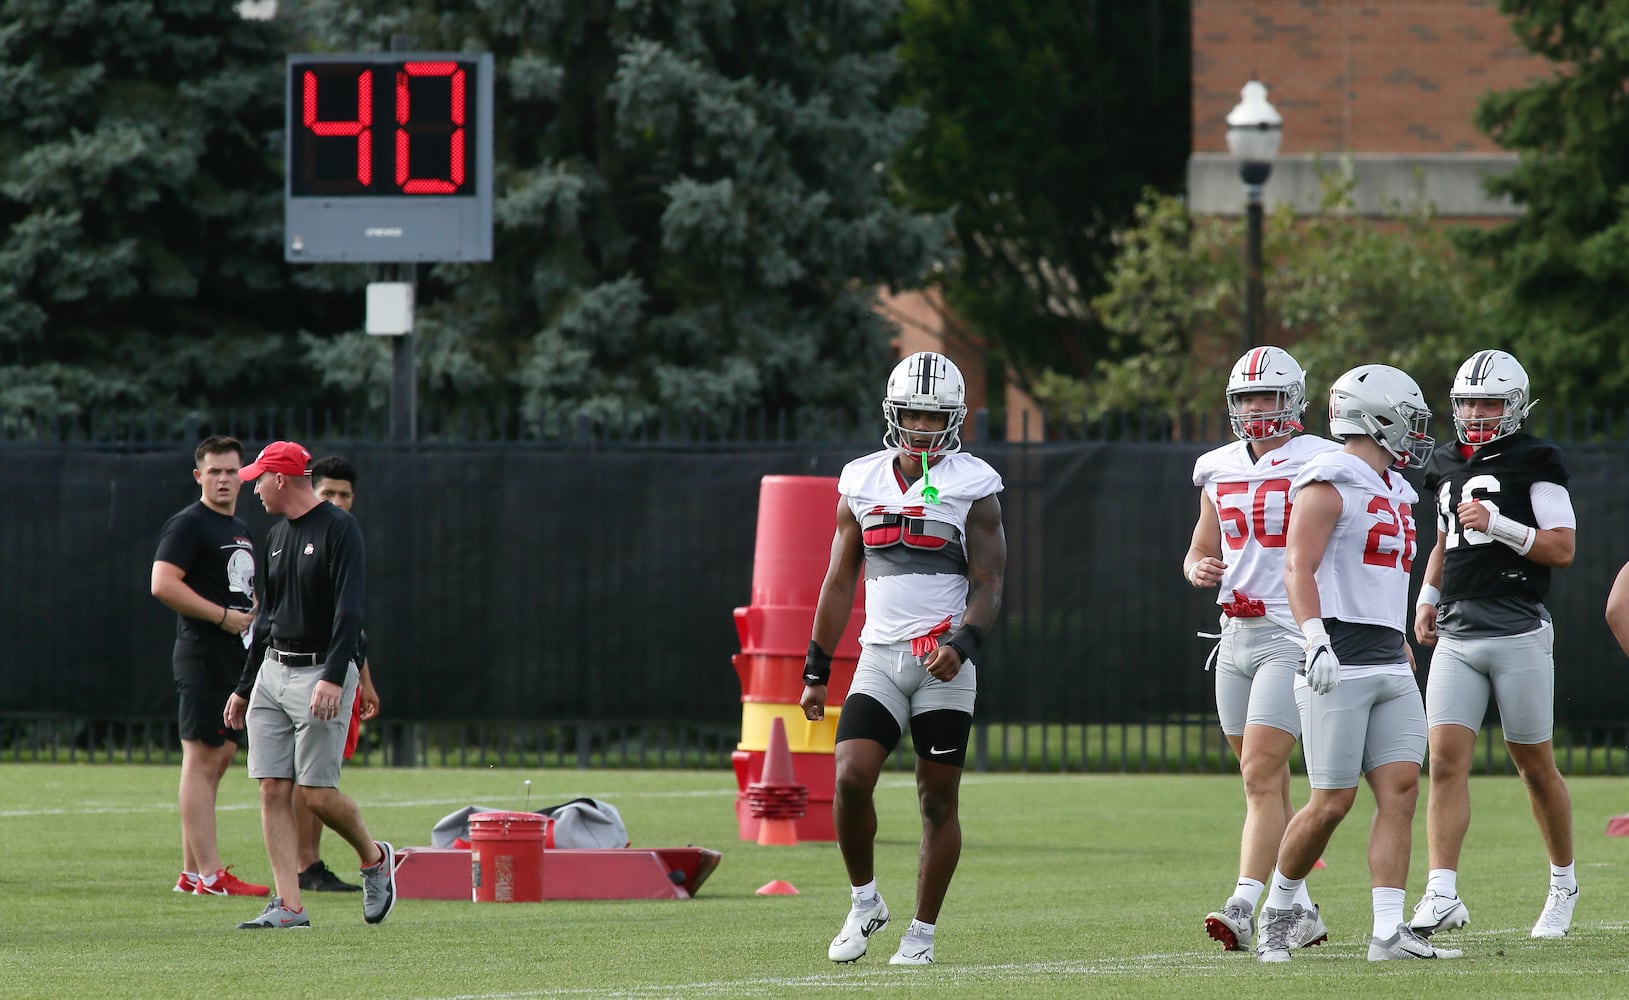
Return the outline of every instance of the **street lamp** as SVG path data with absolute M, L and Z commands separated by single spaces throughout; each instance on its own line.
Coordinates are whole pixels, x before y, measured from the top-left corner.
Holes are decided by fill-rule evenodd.
M 1240 160 L 1239 170 L 1247 195 L 1247 287 L 1245 319 L 1245 351 L 1262 342 L 1264 317 L 1263 254 L 1263 213 L 1262 189 L 1269 176 L 1282 139 L 1282 117 L 1267 99 L 1267 89 L 1260 81 L 1252 80 L 1241 89 L 1241 101 L 1227 115 L 1227 141 L 1230 153 Z

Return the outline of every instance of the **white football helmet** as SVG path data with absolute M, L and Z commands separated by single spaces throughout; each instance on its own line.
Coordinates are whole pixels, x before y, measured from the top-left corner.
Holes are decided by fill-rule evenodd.
M 1332 436 L 1363 435 L 1370 437 L 1392 456 L 1396 468 L 1423 465 L 1436 442 L 1426 433 L 1431 414 L 1418 384 L 1406 373 L 1392 366 L 1372 364 L 1351 369 L 1334 381 L 1329 393 L 1329 428 Z
M 1307 406 L 1304 369 L 1282 348 L 1268 346 L 1253 348 L 1240 358 L 1232 368 L 1227 385 L 1227 406 L 1233 433 L 1242 440 L 1262 440 L 1284 436 L 1303 429 L 1301 418 Z M 1241 409 L 1241 397 L 1247 393 L 1275 391 L 1280 395 L 1277 410 L 1248 412 Z
M 1517 432 L 1537 400 L 1529 401 L 1529 378 L 1522 365 L 1509 353 L 1496 350 L 1484 350 L 1476 353 L 1463 363 L 1456 374 L 1451 392 L 1455 428 L 1461 443 L 1481 445 Z M 1502 399 L 1505 404 L 1503 414 L 1497 417 L 1469 418 L 1461 416 L 1461 402 L 1471 399 Z
M 947 414 L 948 422 L 944 429 L 932 433 L 932 439 L 925 451 L 929 456 L 957 452 L 961 445 L 959 433 L 967 411 L 965 380 L 956 365 L 943 355 L 930 352 L 918 352 L 900 361 L 889 377 L 882 406 L 887 427 L 883 442 L 885 448 L 914 455 L 923 453 L 906 445 L 906 435 L 920 436 L 926 432 L 907 432 L 901 424 L 901 414 L 906 411 L 923 411 Z

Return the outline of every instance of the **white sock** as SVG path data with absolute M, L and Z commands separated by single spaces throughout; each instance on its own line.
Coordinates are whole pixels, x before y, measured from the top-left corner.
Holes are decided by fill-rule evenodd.
M 196 881 L 201 878 L 200 872 L 184 871 L 182 873 L 183 877 Z
M 920 938 L 932 939 L 936 928 L 936 924 L 926 923 L 916 919 L 913 919 L 906 932 L 906 936 L 913 936 Z
M 1265 906 L 1277 910 L 1287 910 L 1294 906 L 1297 894 L 1303 889 L 1305 879 L 1288 879 L 1275 867 Z
M 1313 911 L 1315 907 L 1311 898 L 1304 879 L 1303 879 L 1297 893 L 1294 901 L 1296 905 L 1300 905 L 1309 913 Z
M 1575 862 L 1564 866 L 1557 866 L 1552 863 L 1550 867 L 1551 871 L 1551 887 L 1563 889 L 1569 892 L 1577 892 L 1578 886 L 1575 876 Z
M 852 902 L 856 905 L 869 904 L 875 901 L 878 896 L 878 889 L 876 880 L 874 878 L 865 884 L 851 887 Z
M 1387 939 L 1397 932 L 1397 928 L 1403 921 L 1405 890 L 1401 888 L 1378 887 L 1372 889 L 1373 923 L 1372 935 L 1383 940 Z
M 1253 913 L 1266 886 L 1263 882 L 1246 877 L 1241 877 L 1237 882 L 1231 898 L 1237 898 L 1247 903 Z
M 218 879 L 219 872 L 205 876 L 201 874 L 197 876 L 199 881 L 206 886 L 211 886 L 215 885 Z
M 1446 898 L 1457 898 L 1457 871 L 1452 869 L 1431 869 L 1428 874 L 1427 892 Z

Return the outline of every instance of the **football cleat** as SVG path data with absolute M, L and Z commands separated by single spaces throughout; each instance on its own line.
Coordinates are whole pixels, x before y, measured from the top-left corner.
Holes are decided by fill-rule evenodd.
M 934 963 L 934 939 L 930 937 L 920 937 L 907 933 L 902 939 L 896 952 L 890 959 L 890 965 L 925 965 Z
M 1251 951 L 1255 942 L 1253 910 L 1241 899 L 1235 897 L 1229 899 L 1222 910 L 1209 913 L 1205 919 L 1205 929 L 1212 939 L 1222 943 L 1226 951 Z
M 1301 915 L 1290 932 L 1289 943 L 1292 949 L 1299 949 L 1313 947 L 1328 940 L 1328 930 L 1321 918 L 1319 907 L 1315 905 L 1309 910 L 1302 908 Z
M 1428 938 L 1436 933 L 1464 927 L 1469 923 L 1468 909 L 1458 896 L 1442 896 L 1429 890 L 1418 904 L 1408 924 L 1419 937 Z
M 1547 901 L 1531 932 L 1531 938 L 1561 938 L 1569 932 L 1578 893 L 1576 886 L 1570 890 L 1553 886 L 1549 890 Z
M 1368 953 L 1369 961 L 1405 959 L 1452 959 L 1462 957 L 1461 950 L 1436 948 L 1418 935 L 1407 923 L 1399 924 L 1395 933 L 1387 939 L 1372 936 Z
M 1291 960 L 1291 935 L 1305 912 L 1298 904 L 1288 909 L 1278 909 L 1263 907 L 1261 914 L 1261 940 L 1257 947 L 1257 960 L 1264 963 L 1285 963 Z
M 852 906 L 838 935 L 831 941 L 827 955 L 832 962 L 851 963 L 866 955 L 869 937 L 886 926 L 890 918 L 889 910 L 879 893 L 872 902 Z

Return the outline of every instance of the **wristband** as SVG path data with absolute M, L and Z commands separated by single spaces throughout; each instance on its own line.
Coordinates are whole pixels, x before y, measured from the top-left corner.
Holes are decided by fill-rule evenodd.
M 1489 504 L 1490 510 L 1490 521 L 1485 533 L 1525 557 L 1530 551 L 1536 539 L 1536 529 L 1504 516 Z
M 230 609 L 228 606 L 223 606 L 223 612 L 221 618 L 217 624 L 217 628 L 222 627 L 227 619 Z
M 1419 595 L 1416 602 L 1416 606 L 1423 605 L 1429 605 L 1434 606 L 1438 604 L 1440 600 L 1440 589 L 1428 583 L 1422 585 Z
M 1196 574 L 1200 567 L 1199 561 L 1197 561 L 1189 566 L 1186 573 L 1186 577 L 1191 586 L 1196 587 L 1202 586 L 1196 578 Z
M 956 650 L 964 663 L 972 660 L 982 647 L 983 643 L 983 629 L 975 625 L 966 624 L 948 637 L 945 643 Z
M 812 638 L 809 643 L 803 674 L 804 683 L 810 687 L 827 685 L 830 676 L 832 657 L 824 652 Z

